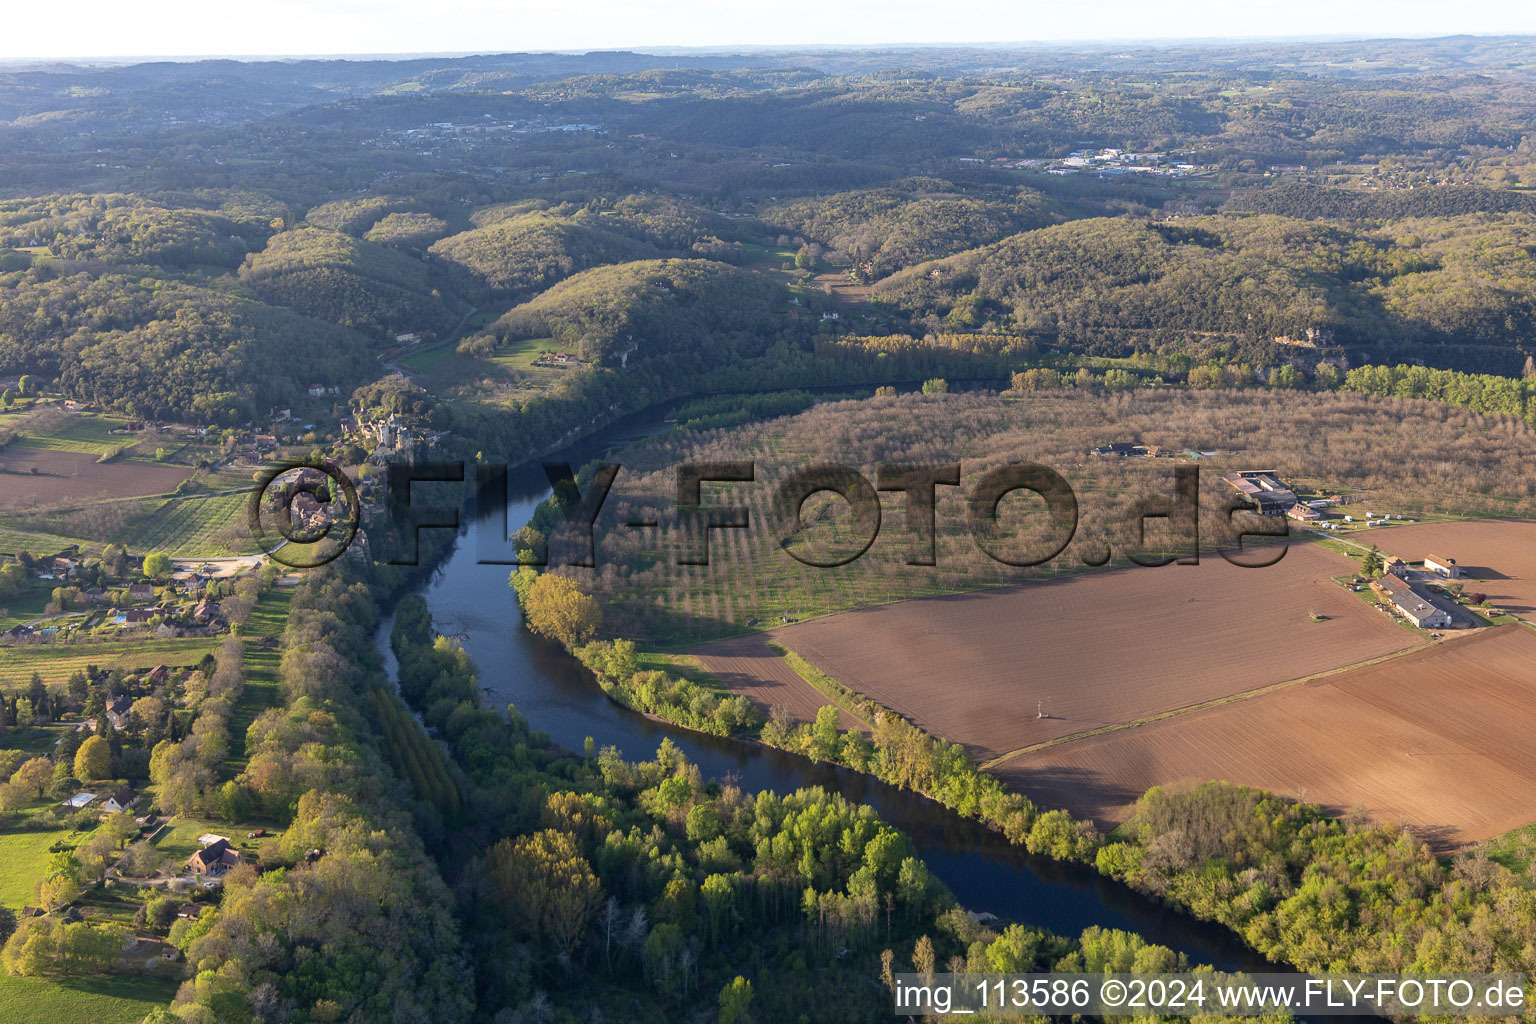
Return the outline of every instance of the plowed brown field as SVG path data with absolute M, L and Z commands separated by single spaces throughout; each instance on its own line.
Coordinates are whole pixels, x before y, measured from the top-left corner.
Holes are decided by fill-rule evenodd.
M 116 498 L 170 492 L 192 472 L 188 467 L 121 460 L 108 463 L 98 463 L 94 455 L 68 451 L 14 447 L 0 453 L 0 509 L 9 511 L 69 503 L 82 503 L 104 497 Z
M 843 685 L 898 711 L 929 732 L 960 742 L 980 761 L 1052 738 L 1128 721 L 1383 656 L 1417 643 L 1413 635 L 1328 579 L 1349 572 L 1353 563 L 1314 544 L 1297 544 L 1272 568 L 1243 569 L 1211 556 L 1197 566 L 1137 567 L 990 591 L 905 602 L 841 614 L 775 630 L 773 636 Z M 726 685 L 750 696 L 776 684 L 778 658 L 734 662 Z M 1037 719 L 1037 701 L 1044 700 L 1047 719 Z
M 1378 530 L 1371 537 L 1384 551 L 1414 562 L 1422 560 L 1427 553 L 1455 559 L 1467 579 L 1466 590 L 1486 593 L 1494 605 L 1523 616 L 1536 615 L 1536 520 L 1484 520 L 1453 523 L 1432 523 Z
M 705 645 L 694 651 L 707 669 L 732 691 L 744 696 L 765 713 L 780 707 L 791 720 L 804 722 L 813 721 L 820 707 L 834 703 L 799 676 L 787 662 L 768 646 L 765 636 L 758 634 Z M 845 712 L 839 711 L 840 727 L 845 730 L 864 727 Z
M 1125 818 L 1131 802 L 1152 785 L 1211 779 L 1256 786 L 1343 812 L 1359 806 L 1375 819 L 1404 822 L 1437 847 L 1447 851 L 1536 821 L 1536 632 L 1518 624 L 1462 636 L 1405 656 L 1246 700 L 1030 752 L 1008 762 L 997 771 L 1001 779 L 1045 805 L 1064 808 L 1108 826 Z

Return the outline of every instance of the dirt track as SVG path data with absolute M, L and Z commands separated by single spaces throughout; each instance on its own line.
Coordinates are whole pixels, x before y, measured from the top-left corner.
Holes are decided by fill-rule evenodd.
M 1273 568 L 1241 569 L 1213 556 L 1197 566 L 1136 567 L 1041 584 L 907 602 L 852 612 L 775 630 L 773 636 L 842 684 L 900 712 L 926 730 L 964 744 L 979 761 L 1044 740 L 1120 723 L 1383 656 L 1421 641 L 1327 578 L 1349 572 L 1352 563 L 1315 545 L 1301 544 Z M 753 682 L 754 663 L 740 663 L 728 685 L 744 693 L 769 682 Z M 1044 700 L 1048 719 L 1037 719 L 1037 701 Z
M 1006 782 L 1045 805 L 1059 807 L 1107 825 L 1123 820 L 1135 799 L 1151 785 L 1220 778 L 1315 802 L 1341 813 L 1359 805 L 1375 819 L 1405 822 L 1442 851 L 1491 837 L 1536 820 L 1536 747 L 1529 739 L 1536 730 L 1536 631 L 1517 624 L 1468 635 L 1380 664 L 1324 678 L 1245 701 L 1035 751 L 1008 762 L 997 774 Z

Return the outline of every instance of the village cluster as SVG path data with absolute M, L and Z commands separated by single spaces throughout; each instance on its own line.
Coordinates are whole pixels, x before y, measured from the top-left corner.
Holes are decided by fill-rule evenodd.
M 82 585 L 79 576 L 86 564 L 74 548 L 49 559 L 30 560 L 36 579 L 59 584 L 60 611 L 33 622 L 16 624 L 1 635 L 9 643 L 38 643 L 106 633 L 151 635 L 159 639 L 207 636 L 223 633 L 228 628 L 217 601 L 209 593 L 209 584 L 229 573 L 229 566 L 217 567 L 210 563 L 176 565 L 163 581 L 124 582 L 107 579 Z M 131 559 L 134 571 L 141 571 L 142 559 Z
M 979 157 L 962 157 L 957 160 L 963 164 L 989 163 L 993 166 L 1010 169 L 1042 171 L 1057 176 L 1090 173 L 1103 177 L 1113 177 L 1143 174 L 1182 178 L 1209 172 L 1209 168 L 1163 152 L 1136 152 L 1115 148 L 1077 150 L 1064 158 L 1046 157 L 994 157 L 990 161 Z M 1273 172 L 1305 170 L 1298 165 L 1282 165 L 1272 168 Z

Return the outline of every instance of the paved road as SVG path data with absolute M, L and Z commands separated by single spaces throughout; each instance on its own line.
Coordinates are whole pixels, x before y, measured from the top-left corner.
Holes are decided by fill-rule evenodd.
M 448 335 L 446 340 L 430 347 L 411 350 L 409 354 L 413 356 L 436 350 L 458 342 L 462 331 L 469 318 L 478 311 L 477 307 L 471 306 Z M 383 369 L 409 377 L 415 375 L 413 371 L 392 361 L 387 361 L 382 353 L 378 358 Z

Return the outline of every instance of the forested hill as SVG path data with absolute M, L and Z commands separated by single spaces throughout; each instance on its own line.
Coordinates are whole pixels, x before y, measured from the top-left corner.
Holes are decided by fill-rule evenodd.
M 204 62 L 107 67 L 33 66 L 0 73 L 0 376 L 31 374 L 68 397 L 158 418 L 247 423 L 318 384 L 353 390 L 392 366 L 434 370 L 445 418 L 474 419 L 561 392 L 580 378 L 497 342 L 550 340 L 608 369 L 634 358 L 686 390 L 695 370 L 782 349 L 774 366 L 803 365 L 830 336 L 1005 334 L 1044 355 L 1171 356 L 1308 369 L 1324 357 L 1518 375 L 1536 348 L 1531 232 L 1536 222 L 1536 76 L 1518 60 L 1529 40 L 1444 41 L 1006 50 L 507 55 L 386 61 Z M 398 335 L 453 349 L 414 366 Z
M 1063 217 L 1048 198 L 1032 189 L 993 190 L 991 195 L 969 196 L 945 180 L 911 179 L 877 189 L 867 189 L 793 200 L 771 206 L 760 215 L 770 227 L 779 226 L 848 255 L 861 275 L 876 279 L 908 266 L 991 242 L 1018 231 L 1044 226 Z
M 202 265 L 224 268 L 236 268 L 247 253 L 261 248 L 272 231 L 271 220 L 284 214 L 284 206 L 269 196 L 220 190 L 138 195 L 116 193 L 96 194 L 66 193 L 0 202 L 0 246 L 46 247 L 51 254 L 70 259 L 123 263 L 143 263 L 177 271 Z
M 391 248 L 322 228 L 308 227 L 276 235 L 261 252 L 248 257 L 238 276 L 262 298 L 313 317 L 358 329 L 385 341 L 396 332 L 449 330 L 457 318 L 434 293 L 427 266 Z
M 714 261 L 669 259 L 644 261 L 590 270 L 562 282 L 536 298 L 509 311 L 491 330 L 500 339 L 549 337 L 578 349 L 582 357 L 605 367 L 667 363 L 686 373 L 695 372 L 700 362 L 719 367 L 735 358 L 760 354 L 776 341 L 805 333 L 796 329 L 795 311 L 786 293 L 762 276 Z
M 1226 211 L 1236 213 L 1267 213 L 1308 219 L 1391 220 L 1420 217 L 1455 217 L 1478 213 L 1517 213 L 1536 214 L 1536 193 L 1469 186 L 1429 188 L 1375 192 L 1297 184 L 1239 192 L 1227 204 Z
M 228 292 L 180 282 L 168 282 L 126 271 L 97 272 L 78 266 L 45 264 L 0 275 L 0 367 L 19 367 L 55 382 L 65 395 L 139 416 L 167 419 L 187 418 L 232 426 L 269 405 L 293 403 L 310 383 L 334 385 L 363 379 L 375 365 L 367 340 L 356 332 Z
M 1133 351 L 1237 352 L 1261 362 L 1273 362 L 1284 349 L 1338 345 L 1371 363 L 1406 357 L 1456 369 L 1518 375 L 1524 367 L 1536 326 L 1536 266 L 1528 249 L 1536 218 L 1526 213 L 1392 221 L 1377 229 L 1271 216 L 1186 218 L 1164 224 L 1097 218 L 1021 233 L 992 245 L 909 269 L 876 285 L 876 299 L 935 329 L 990 328 L 1021 332 L 1049 344 L 1102 355 L 1126 355 Z
M 718 260 L 740 261 L 742 228 L 716 213 L 671 197 L 628 196 L 612 203 L 600 201 L 583 205 L 530 202 L 494 205 L 473 214 L 474 229 L 438 241 L 429 251 L 460 293 L 485 301 L 526 299 L 576 272 L 600 265 L 667 256 L 702 256 Z
M 484 301 L 525 299 L 578 271 L 603 264 L 661 256 L 661 251 L 649 241 L 629 237 L 601 227 L 534 209 L 439 241 L 431 247 L 431 253 L 444 268 L 460 292 Z

